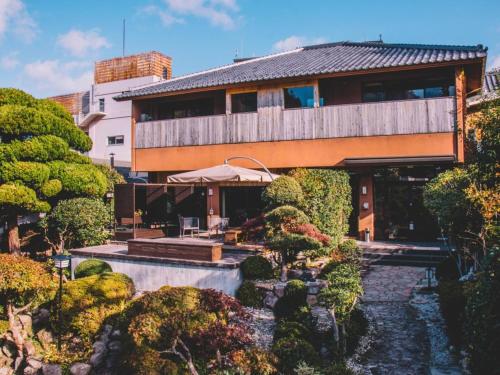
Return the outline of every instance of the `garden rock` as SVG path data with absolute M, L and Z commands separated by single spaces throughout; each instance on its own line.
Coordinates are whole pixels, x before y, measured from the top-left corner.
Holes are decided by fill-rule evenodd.
M 288 278 L 293 279 L 302 279 L 302 277 L 304 272 L 305 271 L 296 269 L 292 269 L 288 271 Z
M 76 363 L 72 365 L 70 369 L 70 374 L 73 375 L 88 375 L 91 371 L 92 368 L 91 365 L 84 363 Z
M 50 317 L 50 313 L 48 309 L 40 308 L 33 313 L 32 322 L 34 326 L 44 326 L 48 324 L 49 322 Z
M 30 315 L 24 314 L 23 315 L 19 315 L 18 318 L 23 330 L 30 336 L 33 334 L 32 325 L 32 318 Z
M 51 332 L 45 329 L 41 329 L 43 330 L 38 331 L 36 335 L 43 349 L 46 350 L 50 348 L 50 345 L 55 341 Z
M 12 358 L 7 357 L 0 352 L 0 368 L 3 367 L 11 367 L 11 366 L 14 361 Z
M 311 314 L 313 318 L 315 332 L 322 334 L 327 333 L 331 331 L 334 323 L 330 313 L 327 308 L 319 306 L 314 306 L 311 310 Z
M 0 370 L 0 375 L 12 375 L 14 372 L 12 368 L 8 367 L 1 367 Z
M 308 294 L 306 298 L 306 301 L 309 306 L 313 306 L 317 305 L 318 301 L 317 295 L 309 294 Z
M 62 375 L 62 370 L 60 366 L 56 364 L 44 364 L 42 368 L 42 374 L 45 375 Z
M 39 369 L 43 366 L 43 363 L 39 360 L 35 358 L 28 358 L 27 360 L 27 364 L 28 366 L 38 370 Z
M 5 340 L 2 346 L 2 352 L 5 356 L 9 358 L 14 358 L 16 355 L 17 357 L 17 350 L 16 346 L 13 342 L 9 340 Z
M 264 306 L 273 309 L 278 300 L 278 297 L 272 292 L 267 292 L 264 301 Z
M 267 291 L 272 291 L 274 287 L 274 283 L 271 281 L 255 281 L 254 284 L 257 289 L 259 289 Z
M 121 337 L 121 333 L 120 330 L 116 329 L 117 330 L 113 330 L 110 336 L 110 339 L 115 340 L 120 338 Z
M 316 281 L 309 281 L 311 282 L 307 282 L 306 285 L 308 289 L 308 294 L 312 294 L 314 295 L 318 294 L 322 286 L 322 285 L 320 282 Z
M 120 341 L 116 340 L 109 342 L 108 347 L 109 351 L 114 352 L 118 352 L 122 350 L 122 344 Z
M 275 284 L 273 290 L 275 295 L 279 298 L 283 297 L 284 296 L 284 292 L 286 285 L 286 283 L 284 282 L 279 282 Z
M 24 345 L 24 351 L 25 355 L 29 357 L 35 355 L 36 353 L 36 349 L 32 341 L 27 340 Z

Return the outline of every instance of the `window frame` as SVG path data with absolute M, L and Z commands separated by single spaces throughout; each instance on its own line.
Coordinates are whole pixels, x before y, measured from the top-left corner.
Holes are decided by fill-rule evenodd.
M 283 96 L 283 109 L 287 110 L 290 109 L 295 109 L 314 108 L 316 107 L 315 88 L 315 84 L 313 83 L 303 83 L 305 84 L 300 84 L 288 86 L 282 88 Z M 287 106 L 287 91 L 290 90 L 296 89 L 300 89 L 303 88 L 309 88 L 313 91 L 311 91 L 312 95 L 312 106 L 307 105 L 303 106 L 304 105 L 296 106 Z
M 256 113 L 258 110 L 258 97 L 257 90 L 253 91 L 238 92 L 230 93 L 230 97 L 231 111 L 232 114 L 247 113 Z M 235 112 L 234 107 L 233 97 L 237 96 L 241 96 L 242 95 L 255 95 L 255 110 L 241 111 Z
M 105 98 L 99 98 L 98 101 L 99 108 L 99 112 L 105 112 Z
M 107 136 L 107 145 L 110 146 L 120 146 L 124 145 L 125 137 L 124 135 L 116 135 L 112 136 Z M 116 140 L 117 138 L 121 138 L 122 142 L 121 143 L 117 143 Z M 112 139 L 112 137 L 115 141 L 114 143 L 110 143 L 110 139 Z

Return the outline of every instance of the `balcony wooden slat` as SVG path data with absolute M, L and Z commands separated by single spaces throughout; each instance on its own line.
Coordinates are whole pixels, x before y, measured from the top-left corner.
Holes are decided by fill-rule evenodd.
M 452 97 L 356 104 L 283 110 L 281 90 L 268 90 L 267 94 L 258 97 L 262 99 L 257 112 L 144 122 L 138 122 L 136 128 L 136 148 L 170 147 L 183 146 L 244 143 L 295 140 L 322 139 L 350 137 L 453 132 L 455 128 L 455 101 Z

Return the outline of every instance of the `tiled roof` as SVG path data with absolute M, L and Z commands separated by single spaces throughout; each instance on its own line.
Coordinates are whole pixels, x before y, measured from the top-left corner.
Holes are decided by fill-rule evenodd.
M 340 72 L 371 70 L 372 69 L 466 60 L 485 57 L 487 49 L 481 45 L 475 46 L 431 45 L 407 44 L 388 44 L 380 42 L 339 42 L 298 48 L 294 50 L 243 61 L 221 67 L 179 77 L 140 89 L 122 93 L 116 97 L 117 100 L 149 95 L 201 88 L 213 87 L 285 78 L 302 77 Z
M 482 89 L 480 94 L 474 96 L 467 99 L 468 106 L 474 106 L 483 102 L 488 101 L 494 100 L 500 97 L 499 93 L 500 91 L 500 69 L 498 68 L 492 70 L 485 73 Z

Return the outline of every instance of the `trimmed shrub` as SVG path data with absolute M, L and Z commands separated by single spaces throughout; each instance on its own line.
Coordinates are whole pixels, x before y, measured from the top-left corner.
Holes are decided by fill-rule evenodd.
M 351 356 L 354 352 L 358 346 L 360 339 L 367 333 L 368 327 L 368 322 L 366 318 L 361 310 L 356 307 L 351 313 L 348 321 L 346 325 L 346 330 L 347 334 L 346 341 L 346 352 L 347 356 Z
M 349 181 L 349 176 L 347 172 L 339 170 L 323 169 L 305 169 L 302 168 L 293 170 L 290 174 L 299 184 L 302 190 L 304 199 L 301 207 L 311 221 L 321 232 L 330 236 L 332 245 L 335 246 L 340 243 L 343 237 L 349 228 L 349 217 L 352 211 L 351 196 L 351 187 Z
M 110 233 L 106 228 L 109 223 L 109 210 L 101 200 L 86 198 L 76 198 L 67 200 L 61 200 L 48 216 L 43 219 L 40 223 L 41 227 L 45 230 L 47 237 L 59 245 L 69 249 L 73 248 L 98 245 L 102 244 L 110 237 Z
M 298 322 L 290 321 L 280 321 L 276 327 L 273 338 L 273 341 L 276 342 L 282 339 L 287 338 L 303 339 L 311 343 L 313 338 L 311 331 L 304 325 Z
M 361 248 L 358 245 L 356 241 L 352 239 L 348 239 L 339 245 L 338 250 L 341 255 L 343 262 L 359 264 L 362 260 L 363 252 Z
M 267 235 L 269 237 L 283 231 L 293 232 L 298 226 L 303 224 L 307 224 L 309 221 L 305 213 L 295 207 L 289 205 L 285 205 L 276 208 L 267 213 L 265 216 Z
M 135 292 L 134 286 L 132 281 L 128 276 L 118 273 L 105 273 L 81 278 L 66 283 L 63 288 L 62 303 L 62 318 L 63 332 L 76 335 L 83 339 L 89 345 L 98 332 L 105 319 L 112 315 L 122 311 L 125 307 L 126 302 L 131 299 Z M 57 326 L 57 314 L 54 314 L 54 322 L 56 328 Z
M 466 299 L 464 293 L 463 284 L 457 280 L 448 280 L 442 279 L 438 285 L 438 293 L 441 312 L 446 322 L 446 327 L 448 335 L 452 344 L 458 346 L 461 344 L 462 338 Z
M 306 322 L 309 317 L 310 310 L 307 305 L 306 301 L 307 293 L 307 288 L 304 282 L 300 280 L 291 280 L 285 288 L 284 296 L 278 300 L 274 307 L 274 313 L 277 320 L 282 319 L 301 322 Z
M 258 256 L 251 256 L 245 259 L 241 264 L 241 271 L 245 279 L 255 280 L 253 279 L 267 279 L 272 278 L 273 274 L 272 266 L 269 260 L 262 256 L 256 255 Z
M 307 287 L 305 283 L 301 280 L 292 280 L 287 283 L 284 292 L 284 298 L 287 298 L 289 302 L 297 306 L 301 306 L 306 304 L 307 291 Z
M 246 349 L 233 352 L 230 356 L 230 360 L 233 365 L 232 367 L 237 369 L 235 374 L 256 375 L 270 375 L 277 374 L 277 370 L 278 358 L 273 353 L 257 348 L 246 348 Z M 232 374 L 232 372 L 224 372 L 224 374 Z
M 259 241 L 263 239 L 265 234 L 265 222 L 264 215 L 262 214 L 254 218 L 248 220 L 241 226 L 243 238 L 246 240 L 255 241 Z
M 259 308 L 263 306 L 263 294 L 260 290 L 256 288 L 253 282 L 245 280 L 242 284 L 238 289 L 236 293 L 236 298 L 240 301 L 242 305 L 250 307 L 254 307 Z
M 329 247 L 331 239 L 328 235 L 321 233 L 315 225 L 308 223 L 304 224 L 300 224 L 290 230 L 294 233 L 301 234 L 312 238 L 320 242 L 325 247 Z
M 301 187 L 297 181 L 293 178 L 288 176 L 280 176 L 267 186 L 262 195 L 262 199 L 268 208 L 272 208 L 287 205 L 301 207 L 304 197 Z
M 41 188 L 41 192 L 44 196 L 48 198 L 56 196 L 62 189 L 62 184 L 59 180 L 55 179 L 54 179 L 46 181 Z
M 112 272 L 111 266 L 107 263 L 101 260 L 97 259 L 89 259 L 77 264 L 79 265 L 75 268 L 74 275 L 76 279 L 89 276 L 101 274 L 107 272 Z
M 50 169 L 50 179 L 57 179 L 61 181 L 64 193 L 69 197 L 77 196 L 98 197 L 102 197 L 107 190 L 108 184 L 106 177 L 100 171 L 97 167 L 91 164 L 86 164 L 68 163 L 61 161 L 55 161 L 47 163 Z
M 0 181 L 4 183 L 7 182 L 20 182 L 31 188 L 40 188 L 49 178 L 50 169 L 44 164 L 36 162 L 5 162 L 0 165 Z
M 273 353 L 279 358 L 279 365 L 281 370 L 286 374 L 292 374 L 294 369 L 302 362 L 314 366 L 320 364 L 320 358 L 314 347 L 308 342 L 306 340 L 294 338 L 283 338 L 274 343 L 272 349 Z

